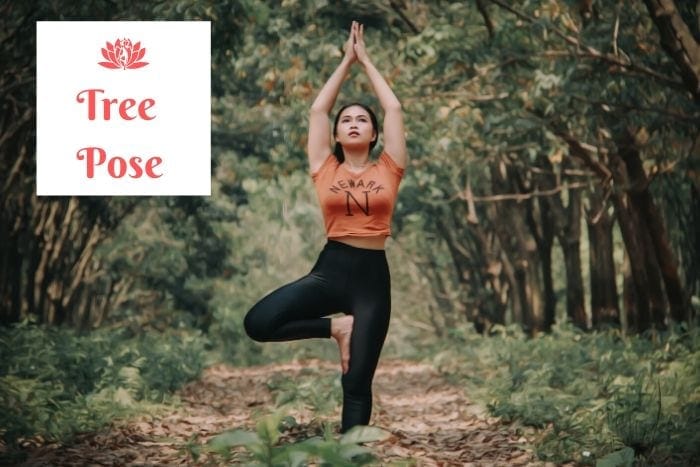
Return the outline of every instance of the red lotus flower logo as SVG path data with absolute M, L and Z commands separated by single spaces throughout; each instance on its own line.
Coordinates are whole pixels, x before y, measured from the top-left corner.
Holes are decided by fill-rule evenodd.
M 117 39 L 113 46 L 110 42 L 106 42 L 106 48 L 101 49 L 103 57 L 109 61 L 103 62 L 98 62 L 98 64 L 106 68 L 113 69 L 135 69 L 148 65 L 148 62 L 143 62 L 139 61 L 145 56 L 146 49 L 141 47 L 140 41 L 133 45 L 130 39 L 125 38 L 123 39 Z

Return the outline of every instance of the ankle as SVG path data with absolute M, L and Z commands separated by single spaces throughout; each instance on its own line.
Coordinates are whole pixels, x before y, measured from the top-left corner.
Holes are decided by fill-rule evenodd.
M 338 337 L 348 333 L 352 331 L 353 315 L 344 315 L 344 316 L 333 318 L 331 318 L 331 337 Z

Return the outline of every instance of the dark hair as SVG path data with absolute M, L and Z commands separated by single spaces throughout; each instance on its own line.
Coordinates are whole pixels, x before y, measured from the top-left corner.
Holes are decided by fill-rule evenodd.
M 358 106 L 364 109 L 369 114 L 373 129 L 377 136 L 370 144 L 370 152 L 377 145 L 379 134 L 378 122 L 375 114 L 372 109 L 365 105 L 360 103 L 351 103 L 345 105 L 339 109 L 335 118 L 333 129 L 334 138 L 337 132 L 337 128 L 341 114 L 346 109 L 353 106 Z M 341 143 L 336 142 L 333 153 L 339 162 L 339 163 L 343 163 L 345 158 Z

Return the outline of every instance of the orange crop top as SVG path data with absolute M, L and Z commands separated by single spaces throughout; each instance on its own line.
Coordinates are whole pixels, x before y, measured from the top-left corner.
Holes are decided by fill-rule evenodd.
M 382 152 L 378 160 L 359 173 L 353 173 L 340 164 L 334 155 L 330 154 L 318 170 L 312 176 L 323 215 L 328 238 L 344 236 L 374 236 L 391 234 L 390 225 L 399 185 L 404 172 L 386 152 Z

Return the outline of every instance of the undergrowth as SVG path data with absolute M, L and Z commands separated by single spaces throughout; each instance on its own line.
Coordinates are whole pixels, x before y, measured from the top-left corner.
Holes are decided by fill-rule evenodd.
M 340 385 L 340 378 L 335 374 L 325 374 L 312 367 L 302 369 L 298 377 L 291 377 L 287 375 L 281 374 L 272 377 L 267 385 L 275 398 L 275 406 L 281 408 L 288 406 L 304 406 L 313 409 L 315 414 L 328 414 L 341 406 L 342 392 Z
M 157 404 L 169 401 L 169 394 L 189 380 L 196 378 L 203 368 L 204 360 L 203 337 L 195 335 L 148 333 L 132 337 L 125 330 L 95 331 L 82 336 L 72 330 L 55 327 L 45 327 L 24 323 L 10 327 L 0 327 L 0 407 L 0 457 L 18 456 L 22 446 L 33 442 L 66 441 L 76 433 L 97 429 L 115 418 L 147 410 Z
M 280 411 L 260 418 L 257 423 L 255 431 L 236 429 L 223 432 L 212 438 L 204 446 L 194 443 L 189 448 L 189 455 L 196 463 L 204 453 L 214 454 L 230 465 L 286 466 L 291 467 L 311 465 L 330 465 L 340 467 L 348 467 L 372 463 L 377 460 L 371 449 L 364 444 L 386 439 L 391 434 L 377 427 L 365 426 L 356 426 L 338 438 L 328 424 L 324 426 L 322 432 L 318 435 L 296 440 L 285 439 L 284 433 L 295 428 L 297 422 L 293 417 L 283 416 Z
M 700 465 L 700 332 L 694 328 L 647 336 L 626 336 L 616 330 L 586 333 L 565 324 L 536 338 L 528 338 L 515 327 L 496 328 L 492 336 L 485 337 L 461 328 L 429 349 L 430 359 L 449 381 L 463 385 L 471 398 L 486 405 L 492 414 L 515 425 L 531 441 L 539 460 L 560 464 L 593 465 Z M 0 330 L 0 458 L 19 454 L 22 446 L 35 441 L 67 441 L 77 432 L 94 430 L 116 418 L 144 411 L 169 400 L 170 394 L 187 381 L 197 377 L 204 366 L 206 338 L 199 334 L 147 333 L 135 336 L 125 331 L 95 331 L 84 336 L 63 328 L 47 328 L 25 323 Z M 205 446 L 195 442 L 189 448 L 195 461 L 201 449 L 229 461 L 304 465 L 308 462 L 354 465 L 376 461 L 358 438 L 333 438 L 329 428 L 307 439 L 289 438 L 290 417 L 259 416 L 256 431 L 235 430 L 223 433 Z M 319 413 L 331 412 L 341 406 L 339 380 L 309 367 L 309 384 L 281 374 L 267 382 L 280 412 L 299 404 Z M 365 432 L 362 436 L 371 438 L 380 434 Z
M 483 337 L 466 330 L 455 330 L 451 338 L 440 345 L 433 359 L 440 371 L 450 379 L 465 385 L 470 396 L 487 405 L 492 414 L 519 425 L 534 437 L 536 453 L 541 460 L 558 463 L 573 462 L 585 465 L 631 465 L 632 460 L 640 464 L 692 465 L 700 461 L 700 333 L 697 329 L 676 331 L 648 336 L 625 336 L 615 330 L 587 333 L 570 326 L 556 326 L 552 333 L 529 339 L 515 328 L 497 328 L 493 337 Z

